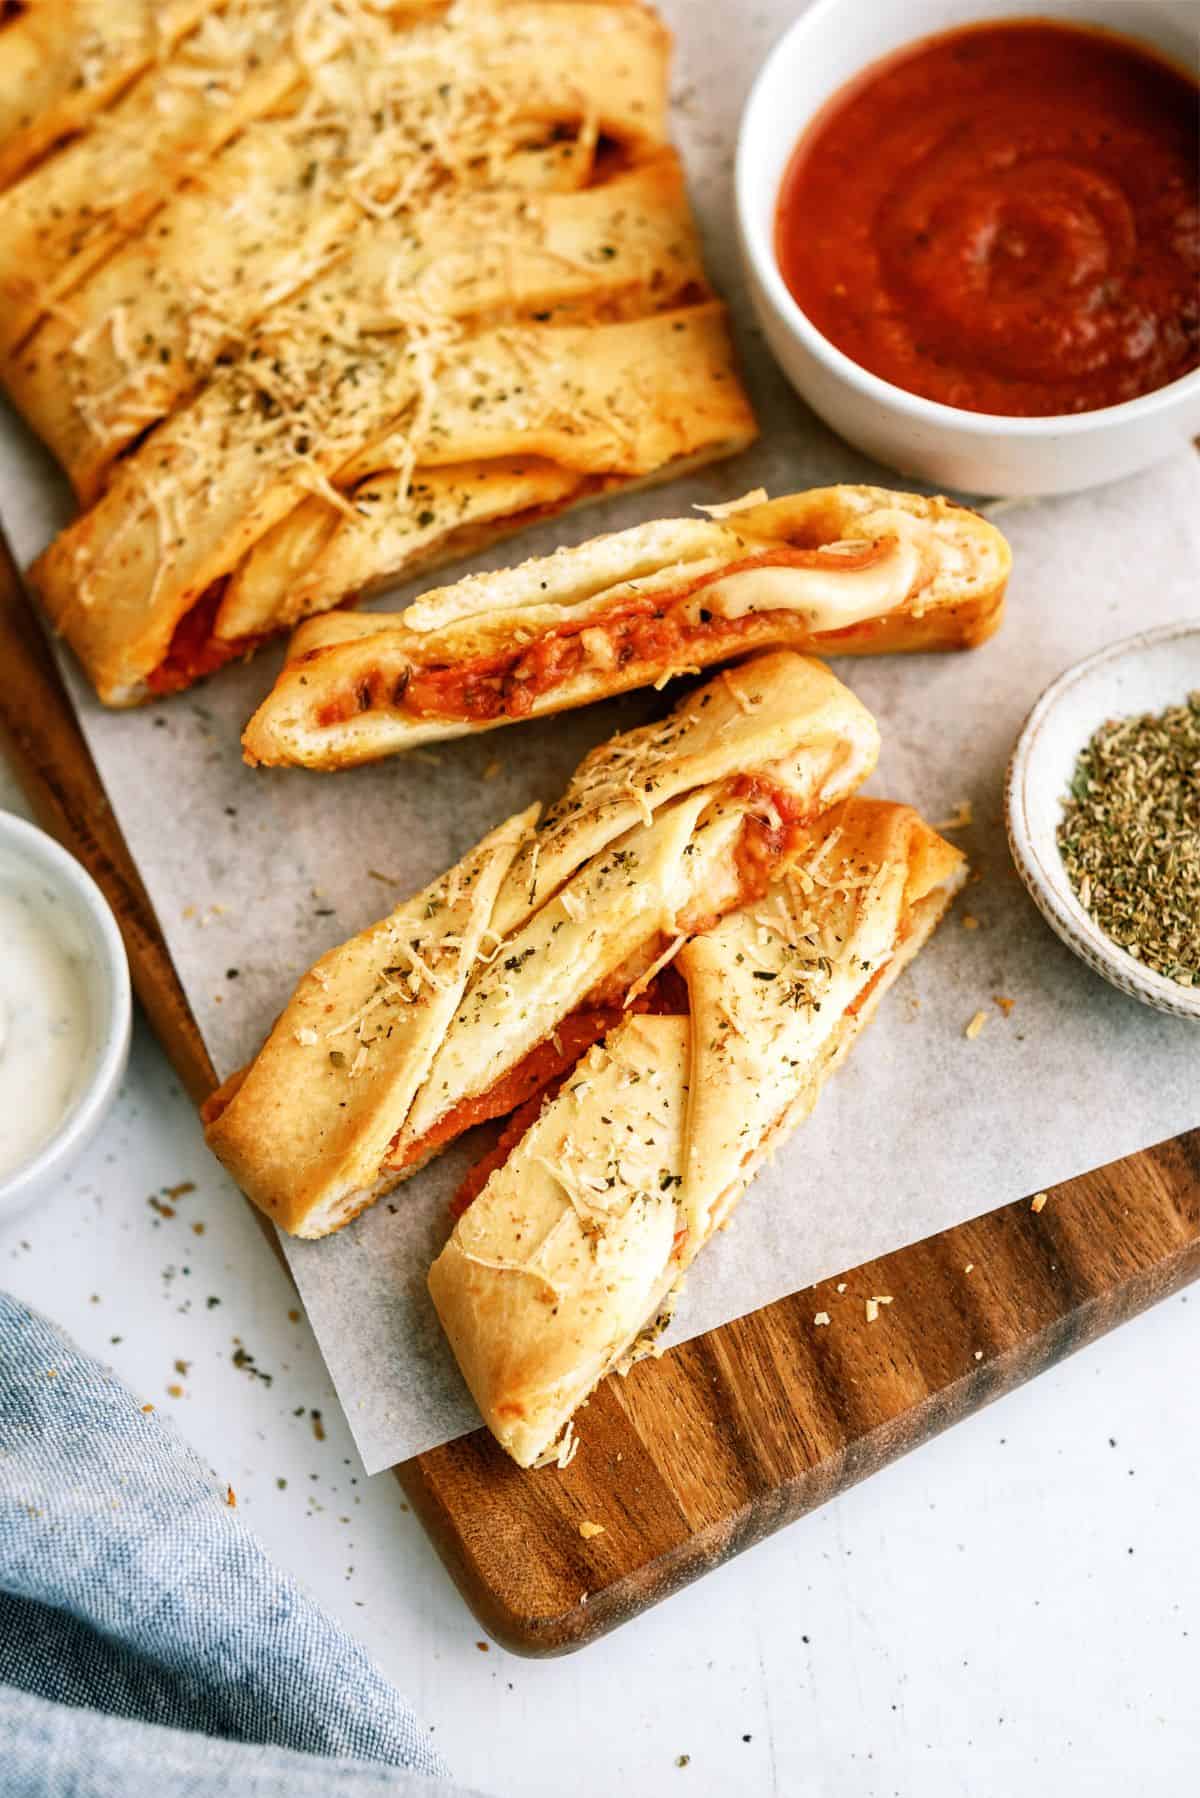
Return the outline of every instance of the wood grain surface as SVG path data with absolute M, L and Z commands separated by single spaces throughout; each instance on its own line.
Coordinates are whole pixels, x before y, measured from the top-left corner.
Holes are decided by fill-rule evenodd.
M 567 1652 L 605 1632 L 1200 1275 L 1200 1130 L 1055 1188 L 1037 1213 L 1028 1201 L 1009 1206 L 719 1328 L 604 1385 L 579 1416 L 580 1452 L 567 1470 L 520 1471 L 482 1430 L 396 1468 L 398 1478 L 476 1617 L 503 1644 L 526 1655 Z M 209 1058 L 43 637 L 0 543 L 0 721 L 39 821 L 79 856 L 107 895 L 122 929 L 140 1002 L 188 1091 L 198 1101 L 216 1084 Z M 867 1299 L 892 1298 L 869 1322 Z

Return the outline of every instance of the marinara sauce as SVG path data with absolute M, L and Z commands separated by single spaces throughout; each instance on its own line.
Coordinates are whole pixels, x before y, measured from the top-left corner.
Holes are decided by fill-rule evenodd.
M 1165 385 L 1200 365 L 1200 89 L 1186 75 L 1127 41 L 1099 31 L 1032 20 L 971 27 L 924 40 L 871 67 L 831 99 L 799 141 L 783 181 L 777 217 L 777 258 L 787 286 L 817 329 L 856 363 L 904 389 L 969 411 L 1030 416 L 1077 413 L 1119 403 Z

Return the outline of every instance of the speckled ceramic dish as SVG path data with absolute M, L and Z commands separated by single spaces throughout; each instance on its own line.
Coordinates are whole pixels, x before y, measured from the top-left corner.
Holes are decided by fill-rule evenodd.
M 1033 708 L 1018 739 L 1007 773 L 1006 812 L 1010 847 L 1018 872 L 1047 922 L 1078 956 L 1120 990 L 1161 1011 L 1200 1021 L 1200 987 L 1187 987 L 1145 968 L 1103 933 L 1083 908 L 1069 882 L 1056 841 L 1056 831 L 1077 758 L 1096 730 L 1110 718 L 1161 711 L 1200 687 L 1200 619 L 1150 630 L 1119 642 L 1073 666 L 1048 687 Z

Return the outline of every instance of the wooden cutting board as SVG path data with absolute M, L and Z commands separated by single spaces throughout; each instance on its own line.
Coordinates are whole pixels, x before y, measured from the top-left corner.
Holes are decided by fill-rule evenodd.
M 1200 1129 L 1055 1188 L 1037 1213 L 1026 1200 L 847 1274 L 754 1313 L 607 1382 L 580 1417 L 582 1449 L 566 1471 L 522 1472 L 497 1449 L 485 1429 L 399 1466 L 395 1473 L 479 1622 L 508 1648 L 530 1655 L 568 1651 L 593 1639 L 1200 1275 Z M 216 1080 L 150 905 L 42 637 L 8 557 L 0 548 L 0 717 L 40 822 L 81 859 L 106 893 L 123 932 L 139 999 L 188 1091 L 199 1102 Z M 892 1297 L 869 1322 L 867 1299 Z

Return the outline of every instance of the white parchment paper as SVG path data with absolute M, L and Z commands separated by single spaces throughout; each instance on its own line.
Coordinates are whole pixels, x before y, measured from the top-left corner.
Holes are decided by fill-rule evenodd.
M 969 799 L 974 822 L 954 833 L 980 877 L 897 988 L 808 1123 L 752 1187 L 734 1224 L 694 1269 L 671 1339 L 690 1337 L 827 1276 L 1200 1123 L 1200 1033 L 1117 994 L 1075 959 L 1044 926 L 1013 872 L 1004 841 L 1001 779 L 1016 733 L 1039 690 L 1071 661 L 1137 628 L 1200 613 L 1200 465 L 1190 453 L 1139 479 L 1074 499 L 1009 506 L 998 515 L 1016 553 L 1007 620 L 998 639 L 972 655 L 845 661 L 839 669 L 881 721 L 884 755 L 869 790 L 913 803 L 939 823 Z M 276 649 L 152 710 L 106 714 L 66 656 L 63 661 L 90 745 L 219 1074 L 253 1053 L 298 976 L 319 955 L 442 871 L 497 821 L 537 797 L 552 799 L 589 746 L 669 704 L 668 695 L 644 695 L 339 776 L 246 770 L 238 733 L 282 659 Z M 678 38 L 676 125 L 715 280 L 732 303 L 763 438 L 748 454 L 673 486 L 572 515 L 472 563 L 492 567 L 621 525 L 765 485 L 772 494 L 842 479 L 892 480 L 832 437 L 795 398 L 765 353 L 743 303 L 729 191 L 737 116 L 757 65 L 797 9 L 779 0 L 753 9 L 666 5 Z M 284 1247 L 369 1472 L 472 1429 L 478 1421 L 425 1296 L 425 1272 L 447 1233 L 446 1203 L 473 1151 L 460 1145 L 332 1240 Z M 61 477 L 11 413 L 0 409 L 0 513 L 19 559 L 28 561 L 72 511 Z M 990 1015 L 977 1041 L 962 1034 L 977 1008 Z

